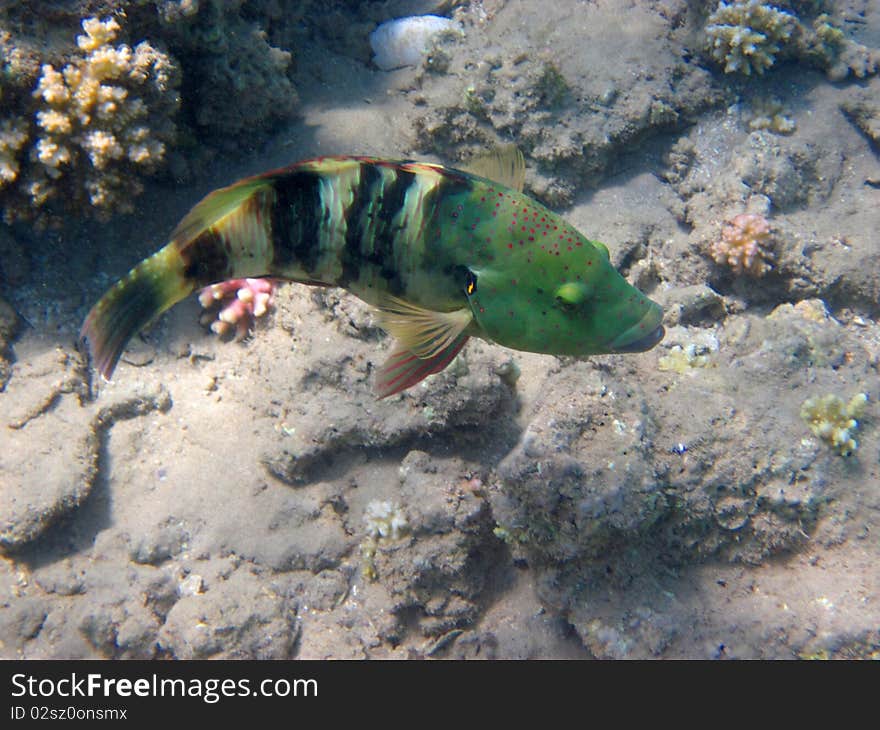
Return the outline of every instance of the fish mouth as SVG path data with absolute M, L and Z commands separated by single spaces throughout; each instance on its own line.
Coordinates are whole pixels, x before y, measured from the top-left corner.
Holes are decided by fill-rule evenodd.
M 641 321 L 617 337 L 610 345 L 610 352 L 623 354 L 644 352 L 651 349 L 661 341 L 665 335 L 665 329 L 661 322 L 663 313 L 659 306 L 654 305 L 645 315 Z

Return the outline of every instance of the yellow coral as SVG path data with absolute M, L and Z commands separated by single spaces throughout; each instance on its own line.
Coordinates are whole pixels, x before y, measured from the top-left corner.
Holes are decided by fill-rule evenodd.
M 143 188 L 138 181 L 139 173 L 151 172 L 164 160 L 166 141 L 172 138 L 174 129 L 171 119 L 179 104 L 177 90 L 177 68 L 173 61 L 144 41 L 134 49 L 125 44 L 114 45 L 121 26 L 115 19 L 90 18 L 82 21 L 84 34 L 77 37 L 77 45 L 86 55 L 74 58 L 60 70 L 46 63 L 33 94 L 41 106 L 36 115 L 38 134 L 31 157 L 33 162 L 22 187 L 30 196 L 31 208 L 36 209 L 54 199 L 76 206 L 85 199 L 101 213 L 131 210 L 131 201 Z M 0 165 L 3 150 L 0 138 Z
M 806 400 L 801 407 L 800 415 L 806 421 L 814 435 L 825 441 L 843 456 L 851 455 L 858 448 L 858 442 L 852 437 L 859 425 L 857 420 L 864 412 L 868 399 L 866 393 L 858 393 L 846 403 L 839 397 L 831 394 Z
M 682 374 L 694 368 L 702 368 L 707 367 L 710 363 L 710 358 L 705 349 L 700 350 L 693 342 L 683 347 L 680 345 L 674 345 L 669 351 L 667 355 L 661 356 L 658 360 L 658 368 L 662 371 L 671 371 Z
M 77 36 L 77 44 L 79 48 L 87 52 L 93 51 L 107 45 L 115 39 L 121 29 L 119 24 L 115 19 L 111 18 L 103 22 L 97 18 L 90 18 L 82 21 L 82 25 L 85 35 Z
M 11 120 L 4 120 L 0 125 L 0 188 L 16 180 L 19 172 L 19 164 L 17 160 L 17 155 L 28 139 L 26 127 L 22 122 Z
M 724 224 L 720 241 L 713 242 L 710 246 L 710 254 L 717 263 L 729 265 L 737 275 L 746 272 L 758 277 L 771 268 L 769 261 L 773 256 L 767 246 L 770 240 L 770 224 L 761 214 L 745 213 L 736 216 L 729 222 Z

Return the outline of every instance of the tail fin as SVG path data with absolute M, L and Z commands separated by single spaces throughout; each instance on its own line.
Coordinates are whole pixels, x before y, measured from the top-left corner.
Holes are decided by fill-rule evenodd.
M 109 379 L 126 345 L 132 336 L 161 313 L 191 293 L 196 283 L 186 280 L 183 269 L 183 262 L 176 245 L 172 243 L 139 264 L 107 292 L 91 310 L 84 323 L 80 333 L 81 341 L 87 344 L 96 368 L 105 378 Z
M 87 316 L 80 333 L 81 341 L 86 342 L 98 372 L 109 379 L 128 341 L 150 321 L 200 287 L 233 277 L 236 273 L 236 257 L 246 250 L 248 263 L 259 268 L 261 259 L 253 254 L 255 249 L 264 252 L 268 249 L 265 209 L 272 204 L 271 184 L 279 171 L 272 172 L 243 180 L 210 193 L 185 216 L 171 235 L 171 242 L 151 257 L 143 261 L 104 295 Z M 241 271 L 237 276 L 261 276 L 265 271 Z

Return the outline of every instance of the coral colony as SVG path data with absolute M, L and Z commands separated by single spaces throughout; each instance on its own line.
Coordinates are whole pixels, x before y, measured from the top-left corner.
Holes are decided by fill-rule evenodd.
M 767 262 L 773 257 L 767 246 L 770 240 L 771 231 L 769 222 L 760 214 L 744 213 L 736 216 L 729 222 L 724 224 L 720 241 L 713 242 L 710 246 L 710 253 L 715 261 L 720 264 L 726 264 L 737 274 L 748 273 L 758 277 L 773 267 Z
M 102 219 L 111 213 L 133 210 L 132 199 L 142 191 L 141 175 L 154 172 L 164 161 L 167 146 L 175 137 L 173 117 L 179 106 L 180 70 L 171 59 L 144 40 L 133 48 L 125 44 L 113 45 L 121 27 L 116 20 L 83 19 L 84 34 L 76 38 L 81 53 L 58 71 L 52 64 L 44 64 L 33 97 L 38 105 L 33 129 L 24 117 L 0 120 L 0 189 L 19 179 L 19 191 L 26 199 L 18 205 L 6 206 L 6 219 L 30 217 L 49 202 L 84 206 Z M 20 154 L 30 140 L 33 146 L 29 155 Z
M 234 330 L 236 339 L 243 339 L 253 326 L 255 319 L 264 316 L 272 305 L 274 292 L 277 284 L 275 280 L 268 278 L 247 278 L 227 280 L 202 289 L 199 295 L 199 302 L 207 311 L 202 318 L 202 324 L 210 323 L 210 329 L 218 335 L 225 336 Z
M 796 18 L 790 14 L 767 5 L 757 0 L 749 0 L 748 2 L 727 4 L 723 2 L 709 18 L 705 29 L 709 53 L 718 63 L 723 64 L 726 73 L 737 72 L 750 76 L 753 72 L 760 74 L 773 65 L 776 56 L 792 35 L 796 26 Z
M 726 73 L 737 73 L 749 76 L 753 74 L 761 75 L 778 61 L 788 58 L 796 58 L 824 70 L 830 79 L 839 80 L 851 75 L 861 78 L 874 74 L 880 66 L 880 54 L 847 37 L 827 13 L 820 14 L 811 22 L 759 0 L 732 0 L 719 3 L 716 9 L 707 19 L 704 48 L 711 58 L 722 67 Z
M 807 423 L 813 434 L 827 443 L 842 456 L 850 456 L 858 447 L 858 443 L 852 436 L 859 426 L 858 419 L 863 415 L 868 399 L 866 393 L 858 393 L 845 403 L 841 398 L 832 394 L 810 398 L 802 404 L 800 415 Z

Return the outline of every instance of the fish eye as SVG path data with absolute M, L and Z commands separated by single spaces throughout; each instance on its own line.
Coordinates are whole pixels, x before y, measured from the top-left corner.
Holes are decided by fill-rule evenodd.
M 567 282 L 558 287 L 554 293 L 555 298 L 558 304 L 565 309 L 571 309 L 585 301 L 589 294 L 588 287 L 582 282 Z
M 477 277 L 472 271 L 468 270 L 466 276 L 465 291 L 468 296 L 471 296 L 476 293 L 477 289 Z

